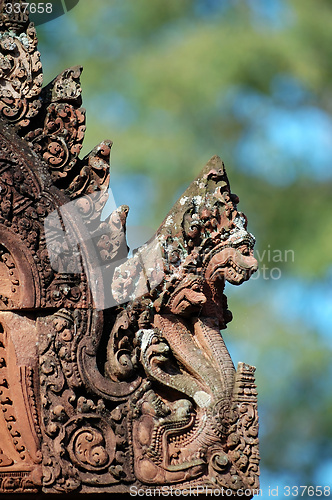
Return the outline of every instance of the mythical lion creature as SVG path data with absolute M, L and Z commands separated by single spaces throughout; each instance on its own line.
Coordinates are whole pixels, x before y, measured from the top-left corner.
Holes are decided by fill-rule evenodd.
M 113 295 L 119 300 L 125 300 L 124 289 L 134 298 L 123 308 L 110 336 L 105 372 L 113 381 L 130 380 L 141 367 L 149 383 L 144 394 L 136 398 L 133 425 L 135 468 L 135 476 L 144 483 L 168 484 L 182 482 L 208 473 L 226 487 L 254 486 L 258 460 L 251 447 L 257 440 L 256 410 L 251 404 L 250 437 L 241 436 L 235 428 L 240 417 L 235 399 L 236 372 L 220 332 L 232 318 L 224 293 L 225 281 L 237 285 L 248 279 L 257 269 L 257 262 L 253 255 L 254 237 L 247 230 L 246 217 L 237 210 L 238 197 L 231 192 L 224 166 L 219 157 L 215 156 L 208 163 L 200 175 L 177 202 L 147 246 L 161 249 L 162 260 L 149 260 L 144 274 L 135 256 L 115 270 L 112 286 Z M 252 374 L 252 368 L 241 365 L 240 369 Z

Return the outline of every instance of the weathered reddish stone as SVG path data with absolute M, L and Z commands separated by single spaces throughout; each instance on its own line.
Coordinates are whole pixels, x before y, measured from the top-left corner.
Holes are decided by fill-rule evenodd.
M 220 332 L 232 318 L 224 291 L 225 281 L 239 286 L 258 268 L 253 255 L 254 238 L 247 230 L 246 218 L 237 209 L 238 197 L 231 192 L 224 166 L 219 157 L 213 157 L 166 217 L 153 239 L 129 258 L 125 235 L 128 207 L 122 206 L 102 222 L 100 216 L 108 195 L 110 142 L 103 142 L 82 160 L 78 157 L 85 131 L 85 114 L 81 106 L 80 67 L 67 69 L 42 91 L 40 65 L 34 28 L 23 14 L 8 16 L 2 12 L 1 21 L 0 163 L 0 492 L 89 493 L 127 493 L 132 490 L 175 487 L 181 491 L 190 488 L 229 489 L 235 494 L 240 488 L 253 491 L 259 484 L 257 395 L 253 367 L 241 363 L 235 369 Z

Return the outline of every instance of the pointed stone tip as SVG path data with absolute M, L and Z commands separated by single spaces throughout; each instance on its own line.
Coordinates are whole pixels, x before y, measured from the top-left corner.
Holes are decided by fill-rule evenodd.
M 109 160 L 111 150 L 113 143 L 111 140 L 104 140 L 101 142 L 92 149 L 85 157 L 86 158 L 94 157 L 98 156 L 103 158 Z
M 199 176 L 197 180 L 205 182 L 209 181 L 211 179 L 217 182 L 223 180 L 228 184 L 227 176 L 224 164 L 220 157 L 218 155 L 214 155 L 207 163 Z
M 213 155 L 207 163 L 207 165 L 215 166 L 219 165 L 223 167 L 224 167 L 224 164 L 220 157 L 217 155 Z
M 193 200 L 195 197 L 195 203 L 204 203 L 204 201 L 206 194 L 214 192 L 217 185 L 224 190 L 230 191 L 229 183 L 225 169 L 224 164 L 218 155 L 214 155 L 207 163 L 198 176 L 188 187 L 169 212 L 160 226 L 157 232 L 159 234 L 165 230 L 169 233 L 173 231 L 176 227 L 180 228 L 183 215 L 193 204 Z
M 218 155 L 214 155 L 207 163 L 206 168 L 216 169 L 217 170 L 223 173 L 225 173 L 225 167 L 223 162 L 219 156 Z
M 218 155 L 213 155 L 202 170 L 198 177 L 198 179 L 206 179 L 211 177 L 212 173 L 212 172 L 216 175 L 221 176 L 225 176 L 226 174 L 224 163 Z M 211 175 L 208 174 L 211 173 Z
M 110 148 L 111 149 L 113 145 L 113 141 L 108 139 L 106 139 L 102 141 L 99 145 L 100 146 L 104 144 Z
M 76 65 L 69 68 L 67 68 L 72 70 L 77 73 L 78 73 L 78 77 L 79 76 L 82 74 L 83 70 L 84 69 L 82 65 Z

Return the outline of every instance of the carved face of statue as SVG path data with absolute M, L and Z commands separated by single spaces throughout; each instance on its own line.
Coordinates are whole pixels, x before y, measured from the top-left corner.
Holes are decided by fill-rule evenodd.
M 249 279 L 251 275 L 257 270 L 257 262 L 253 255 L 253 248 L 255 241 L 254 237 L 247 231 L 247 222 L 245 216 L 240 212 L 234 209 L 230 215 L 229 222 L 227 225 L 227 239 L 222 240 L 209 252 L 204 261 L 205 273 L 206 279 L 217 282 L 227 280 L 230 284 L 238 285 Z

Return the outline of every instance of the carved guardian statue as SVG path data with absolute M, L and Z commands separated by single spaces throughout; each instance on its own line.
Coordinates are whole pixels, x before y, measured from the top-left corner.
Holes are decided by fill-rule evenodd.
M 42 73 L 34 27 L 23 12 L 7 14 L 3 9 L 0 22 L 0 436 L 0 493 L 39 492 L 128 493 L 133 486 L 142 490 L 174 485 L 180 490 L 202 486 L 254 492 L 259 486 L 258 422 L 254 368 L 241 362 L 236 371 L 221 334 L 232 317 L 224 291 L 226 281 L 238 286 L 256 271 L 257 263 L 253 255 L 254 237 L 247 230 L 247 219 L 237 208 L 239 198 L 231 192 L 224 165 L 218 156 L 213 157 L 169 213 L 152 239 L 129 256 L 125 235 L 128 206 L 119 207 L 105 221 L 100 220 L 107 196 L 111 142 L 104 141 L 82 160 L 79 156 L 85 130 L 85 111 L 81 108 L 80 67 L 69 68 L 42 89 Z

